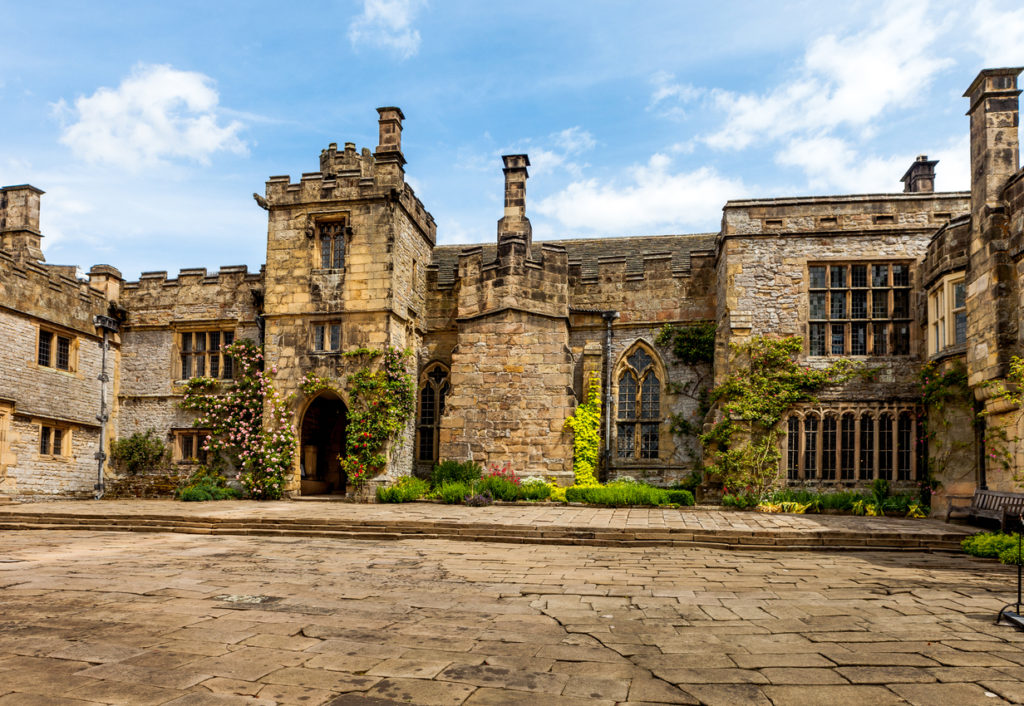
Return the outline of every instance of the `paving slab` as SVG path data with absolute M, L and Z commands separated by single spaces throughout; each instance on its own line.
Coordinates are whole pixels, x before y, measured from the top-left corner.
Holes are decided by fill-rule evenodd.
M 284 536 L 271 537 L 39 530 L 5 533 L 0 561 L 0 698 L 12 703 L 298 703 L 371 704 L 610 703 L 962 703 L 1017 700 L 1024 675 L 1021 634 L 990 622 L 1013 592 L 1013 569 L 956 555 L 880 552 L 835 553 L 682 547 L 540 546 L 442 540 L 377 540 Z

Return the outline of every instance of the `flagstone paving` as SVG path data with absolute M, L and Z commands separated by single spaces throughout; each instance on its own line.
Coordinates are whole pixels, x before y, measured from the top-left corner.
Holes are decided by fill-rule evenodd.
M 526 545 L 430 540 L 371 541 L 343 539 L 38 530 L 0 535 L 0 705 L 15 704 L 467 704 L 891 704 L 998 704 L 1024 701 L 1024 633 L 992 624 L 995 613 L 1013 597 L 1015 572 L 996 563 L 956 555 L 913 552 L 824 552 Z

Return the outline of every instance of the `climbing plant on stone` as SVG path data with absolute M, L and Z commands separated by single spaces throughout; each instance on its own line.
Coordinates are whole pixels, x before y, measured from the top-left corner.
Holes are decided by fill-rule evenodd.
M 576 486 L 599 486 L 596 474 L 600 445 L 601 404 L 600 399 L 600 383 L 596 375 L 589 379 L 586 400 L 575 408 L 574 414 L 566 420 L 565 426 L 573 431 L 573 468 Z
M 224 348 L 224 352 L 234 358 L 237 374 L 236 380 L 225 383 L 210 377 L 196 377 L 187 381 L 181 407 L 198 412 L 193 426 L 210 430 L 203 447 L 217 456 L 224 455 L 240 472 L 240 481 L 254 499 L 277 499 L 283 496 L 286 475 L 291 471 L 296 445 L 296 435 L 286 398 L 274 387 L 272 380 L 277 368 L 265 372 L 262 348 L 250 340 L 240 340 Z
M 802 339 L 798 337 L 774 338 L 759 335 L 745 344 L 733 344 L 732 374 L 710 393 L 710 401 L 716 408 L 717 420 L 711 429 L 699 437 L 705 451 L 715 462 L 706 470 L 719 478 L 728 490 L 745 489 L 759 498 L 764 496 L 777 478 L 780 458 L 778 425 L 784 415 L 798 404 L 815 401 L 815 393 L 830 385 L 842 384 L 855 376 L 874 374 L 861 364 L 845 359 L 838 360 L 820 370 L 797 364 L 795 359 L 802 349 Z
M 400 441 L 400 435 L 405 429 L 415 409 L 415 388 L 413 379 L 405 367 L 410 352 L 390 347 L 383 350 L 362 348 L 343 354 L 347 357 L 364 359 L 366 365 L 347 377 L 349 400 L 349 418 L 346 436 L 346 454 L 339 459 L 349 481 L 358 487 L 383 471 L 387 463 L 387 452 L 389 444 Z

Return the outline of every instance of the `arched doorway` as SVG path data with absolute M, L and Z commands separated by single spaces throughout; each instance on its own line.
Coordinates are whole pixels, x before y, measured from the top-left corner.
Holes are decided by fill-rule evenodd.
M 304 414 L 301 429 L 301 494 L 306 495 L 345 492 L 347 479 L 342 472 L 339 457 L 344 453 L 346 444 L 347 409 L 340 397 L 328 391 L 313 400 Z

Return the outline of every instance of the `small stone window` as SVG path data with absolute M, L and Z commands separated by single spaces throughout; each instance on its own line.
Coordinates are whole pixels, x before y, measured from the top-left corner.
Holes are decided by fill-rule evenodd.
M 660 424 L 661 420 L 660 401 L 661 382 L 656 371 L 654 357 L 643 347 L 637 347 L 622 363 L 618 377 L 617 440 L 617 454 L 619 458 L 648 459 L 657 459 L 659 455 Z
M 341 350 L 342 329 L 340 322 L 325 322 L 312 324 L 312 335 L 311 348 L 313 352 L 318 353 L 336 352 Z
M 205 449 L 206 440 L 210 433 L 208 430 L 195 429 L 175 430 L 172 452 L 173 461 L 177 463 L 188 464 L 209 463 L 210 452 Z
M 181 380 L 204 376 L 223 379 L 230 379 L 234 377 L 233 359 L 223 350 L 234 343 L 234 331 L 188 331 L 179 333 L 180 375 Z
M 421 376 L 419 394 L 419 413 L 417 427 L 417 460 L 436 462 L 439 458 L 439 435 L 441 420 L 445 410 L 446 398 L 450 390 L 449 375 L 447 370 L 441 363 L 434 363 L 426 368 Z
M 880 263 L 841 263 L 811 264 L 808 268 L 808 327 L 809 354 L 815 356 L 889 356 L 904 356 L 910 354 L 911 331 L 910 290 L 910 264 L 903 262 Z
M 341 220 L 320 222 L 316 225 L 320 251 L 320 268 L 325 269 L 340 269 L 344 267 L 345 249 L 345 222 Z
M 74 371 L 73 358 L 73 351 L 75 338 L 69 335 L 51 330 L 40 328 L 37 349 L 37 364 L 44 367 L 51 367 L 59 370 Z
M 40 456 L 48 456 L 61 457 L 69 455 L 68 450 L 70 446 L 70 435 L 69 430 L 65 427 L 45 424 L 41 424 L 39 438 L 39 452 Z

